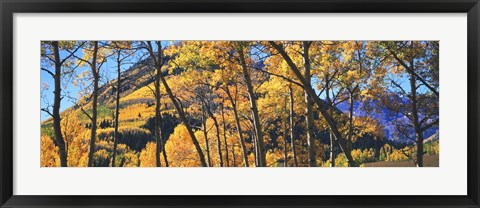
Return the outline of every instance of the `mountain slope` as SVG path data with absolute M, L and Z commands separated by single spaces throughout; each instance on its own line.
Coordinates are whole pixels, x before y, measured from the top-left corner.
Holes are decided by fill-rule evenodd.
M 384 132 L 387 139 L 394 141 L 410 143 L 413 142 L 400 134 L 398 134 L 397 129 L 395 122 L 398 121 L 408 122 L 408 118 L 400 114 L 393 112 L 387 108 L 373 102 L 368 103 L 369 108 L 380 109 L 376 112 L 368 112 L 366 109 L 366 103 L 360 102 L 354 102 L 353 113 L 354 116 L 370 116 L 379 121 L 382 126 L 384 126 L 385 130 Z M 424 132 L 424 138 L 432 137 L 431 136 L 438 133 L 438 127 L 434 127 Z M 342 112 L 347 113 L 349 112 L 349 102 L 342 102 L 337 106 Z M 408 102 L 406 98 L 400 99 L 398 100 L 403 100 L 404 104 Z M 412 130 L 411 135 L 415 134 Z

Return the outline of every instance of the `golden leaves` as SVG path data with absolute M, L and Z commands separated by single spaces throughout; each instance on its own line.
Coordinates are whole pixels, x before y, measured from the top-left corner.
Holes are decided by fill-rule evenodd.
M 171 134 L 165 145 L 167 156 L 170 162 L 170 166 L 175 167 L 198 167 L 202 165 L 198 159 L 198 155 L 196 151 L 192 141 L 186 128 L 183 124 L 179 124 L 174 130 L 173 134 Z M 200 144 L 205 143 L 202 141 L 202 137 L 197 137 Z
M 140 152 L 139 161 L 140 159 L 140 167 L 155 167 L 156 165 L 156 143 L 154 142 L 149 142 L 145 145 L 147 146 Z
M 58 152 L 58 147 L 54 145 L 53 139 L 46 135 L 42 135 L 41 138 L 41 164 L 40 162 L 41 167 L 59 167 L 60 165 L 60 160 Z

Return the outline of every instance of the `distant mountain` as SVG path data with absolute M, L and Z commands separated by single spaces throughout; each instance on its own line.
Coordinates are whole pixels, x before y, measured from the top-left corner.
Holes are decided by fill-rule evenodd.
M 396 126 L 394 121 L 403 121 L 408 122 L 408 118 L 400 114 L 395 113 L 375 102 L 371 101 L 369 103 L 359 102 L 354 102 L 353 115 L 356 116 L 370 116 L 375 119 L 377 119 L 380 123 L 385 129 L 384 133 L 388 140 L 409 143 L 413 142 L 408 139 L 401 134 L 398 134 Z M 424 132 L 424 138 L 428 138 L 437 133 L 437 139 L 439 130 L 438 127 L 434 127 Z M 337 108 L 341 110 L 342 112 L 347 113 L 349 112 L 349 102 L 343 102 L 339 104 L 338 103 Z M 405 104 L 409 101 L 405 98 L 402 99 L 397 97 L 395 100 L 402 100 Z M 368 108 L 379 109 L 378 111 L 368 112 L 367 109 L 367 105 Z M 410 134 L 414 135 L 413 130 Z
M 429 137 L 424 139 L 424 143 L 430 142 L 433 141 L 438 141 L 439 139 L 439 133 L 437 133 L 439 132 L 435 133 Z

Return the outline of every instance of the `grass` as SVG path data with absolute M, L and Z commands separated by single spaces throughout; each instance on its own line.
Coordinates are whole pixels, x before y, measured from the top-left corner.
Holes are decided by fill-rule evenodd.
M 110 119 L 112 119 L 113 113 L 114 111 L 111 109 L 103 105 L 98 105 L 97 108 L 97 116 L 98 120 L 105 119 L 105 118 Z M 77 113 L 79 120 L 84 121 L 85 121 L 89 120 L 87 116 L 79 109 L 78 108 Z M 89 109 L 86 109 L 86 112 L 90 115 L 92 115 L 93 111 L 90 107 Z
M 367 163 L 363 163 L 364 167 L 416 167 L 413 161 L 409 160 L 407 161 L 383 161 Z M 439 167 L 439 156 L 440 155 L 437 154 L 433 155 L 424 155 L 424 167 Z

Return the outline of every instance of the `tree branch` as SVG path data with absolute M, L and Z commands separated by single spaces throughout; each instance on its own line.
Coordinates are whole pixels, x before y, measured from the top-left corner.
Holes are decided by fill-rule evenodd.
M 41 108 L 41 111 L 45 112 L 51 116 L 52 118 L 53 116 L 53 114 L 49 111 L 47 111 L 49 110 L 45 108 Z
M 77 105 L 84 114 L 91 120 L 93 120 L 91 116 L 82 108 L 84 107 L 82 107 L 78 105 Z
M 429 89 L 438 97 L 439 97 L 439 93 L 435 88 L 430 85 L 410 67 L 402 60 L 388 47 L 387 48 L 387 49 L 392 56 L 408 71 L 414 75 L 417 79 Z
M 75 53 L 87 42 L 81 42 L 83 43 L 79 45 L 74 51 L 70 51 L 68 50 L 70 54 L 62 60 L 61 59 L 60 65 L 63 65 L 65 61 L 72 57 L 74 53 Z
M 52 76 L 53 77 L 55 77 L 54 73 L 49 70 L 45 68 L 41 68 L 41 70 L 46 72 Z
M 420 129 L 421 132 L 423 132 L 434 126 L 439 124 L 439 119 L 436 119 L 436 120 L 428 124 L 421 128 Z

